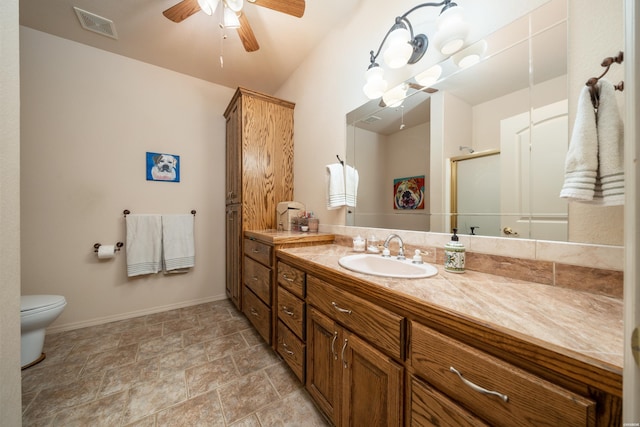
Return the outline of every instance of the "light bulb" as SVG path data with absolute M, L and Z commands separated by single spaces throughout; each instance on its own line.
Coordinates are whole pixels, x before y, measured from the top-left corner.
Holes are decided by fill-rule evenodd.
M 369 68 L 365 74 L 365 78 L 366 82 L 363 88 L 365 95 L 370 99 L 375 99 L 381 97 L 386 90 L 388 84 L 383 78 L 384 70 L 378 66 L 374 66 Z
M 225 28 L 238 28 L 240 27 L 240 23 L 238 17 L 234 11 L 227 7 L 225 7 L 224 10 L 224 24 Z
M 412 47 L 409 43 L 411 40 L 411 36 L 409 30 L 402 24 L 396 24 L 396 28 L 391 32 L 387 38 L 387 49 L 384 51 L 383 56 L 385 63 L 391 68 L 399 68 L 406 65 L 413 51 Z
M 215 11 L 216 10 L 219 3 L 219 0 L 198 0 L 198 4 L 203 12 L 208 15 L 211 16 Z
M 422 86 L 429 87 L 435 83 L 440 77 L 442 73 L 442 67 L 437 64 L 420 73 L 415 76 L 416 82 Z

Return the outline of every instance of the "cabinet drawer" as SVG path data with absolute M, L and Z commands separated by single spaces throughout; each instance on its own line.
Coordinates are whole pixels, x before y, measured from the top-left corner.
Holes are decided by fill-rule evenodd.
M 455 401 L 459 402 L 476 415 L 496 426 L 564 425 L 579 426 L 595 426 L 595 403 L 590 400 L 544 380 L 508 363 L 416 323 L 412 323 L 411 362 L 418 375 L 424 376 L 430 383 Z M 479 390 L 474 385 L 483 389 Z
M 268 305 L 271 305 L 271 269 L 244 255 L 243 260 L 243 283 L 248 287 L 253 290 L 260 299 Z
M 285 323 L 279 321 L 277 334 L 278 340 L 277 350 L 301 382 L 304 382 L 305 363 L 306 355 L 306 345 L 292 333 L 284 324 Z
M 243 294 L 243 303 L 242 308 L 245 315 L 265 341 L 269 344 L 271 344 L 271 309 L 260 300 L 252 291 L 245 287 Z
M 279 286 L 278 289 L 278 318 L 290 328 L 300 339 L 304 339 L 305 311 L 305 303 L 294 295 Z
M 409 425 L 414 426 L 427 426 L 438 427 L 445 426 L 468 427 L 488 427 L 488 424 L 486 424 L 450 400 L 445 396 L 429 387 L 427 384 L 412 376 L 410 379 L 410 419 Z
M 307 302 L 313 305 L 347 328 L 353 331 L 393 357 L 403 359 L 404 323 L 404 318 L 398 315 L 331 285 L 312 276 L 307 276 Z
M 260 242 L 252 239 L 244 239 L 244 253 L 249 256 L 267 266 L 272 267 L 271 257 L 272 251 L 273 250 L 272 246 Z
M 277 267 L 277 277 L 278 283 L 292 293 L 300 298 L 305 298 L 305 273 L 300 270 L 282 262 L 278 262 Z

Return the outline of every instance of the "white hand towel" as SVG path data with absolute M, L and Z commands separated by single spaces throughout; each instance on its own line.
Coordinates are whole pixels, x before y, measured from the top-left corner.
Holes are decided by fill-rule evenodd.
M 345 205 L 346 199 L 344 169 L 343 165 L 339 163 L 337 163 L 326 166 L 328 174 L 327 209 L 336 209 Z
M 194 215 L 162 215 L 162 234 L 164 258 L 164 269 L 168 272 L 181 269 L 194 267 L 195 263 L 194 221 Z
M 599 105 L 597 117 L 598 153 L 599 166 L 594 203 L 610 206 L 615 205 L 623 205 L 625 197 L 624 166 L 624 154 L 623 125 L 615 96 L 615 89 L 612 83 L 606 80 L 599 80 Z
M 565 162 L 565 178 L 563 187 L 560 194 L 560 198 L 565 198 L 582 201 L 592 201 L 594 196 L 596 179 L 598 168 L 598 143 L 595 111 L 590 96 L 589 88 L 584 86 L 579 97 L 575 122 Z
M 348 165 L 345 168 L 345 178 L 346 200 L 346 205 L 352 207 L 356 207 L 357 201 L 357 192 L 358 188 L 359 176 L 358 171 L 354 168 Z
M 133 215 L 131 214 L 126 216 L 126 245 L 127 273 L 129 277 L 147 274 L 157 273 L 161 270 L 162 260 L 162 223 L 160 215 Z

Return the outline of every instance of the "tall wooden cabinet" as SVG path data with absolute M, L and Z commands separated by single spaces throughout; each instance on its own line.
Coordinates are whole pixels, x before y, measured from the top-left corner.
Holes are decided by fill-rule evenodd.
M 276 229 L 276 204 L 282 201 L 293 200 L 293 118 L 294 104 L 263 94 L 243 88 L 238 88 L 224 114 L 226 122 L 226 291 L 228 296 L 238 308 L 242 309 L 242 280 L 243 230 Z

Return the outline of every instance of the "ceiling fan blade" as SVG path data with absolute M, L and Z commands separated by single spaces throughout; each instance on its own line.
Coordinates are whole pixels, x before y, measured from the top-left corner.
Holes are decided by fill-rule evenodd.
M 163 15 L 172 21 L 178 23 L 189 17 L 194 14 L 201 10 L 197 0 L 182 0 L 182 1 L 171 7 L 163 11 Z
M 416 83 L 409 82 L 408 84 L 410 88 L 415 89 L 413 90 L 423 91 L 429 93 L 433 93 L 438 92 L 438 89 L 430 88 L 432 87 L 427 87 L 420 85 Z
M 247 0 L 259 6 L 264 7 L 280 12 L 300 18 L 304 15 L 305 7 L 305 0 Z
M 237 28 L 237 32 L 242 42 L 244 47 L 247 52 L 253 52 L 259 50 L 259 45 L 257 40 L 246 16 L 244 13 L 239 13 L 238 17 L 241 27 Z

